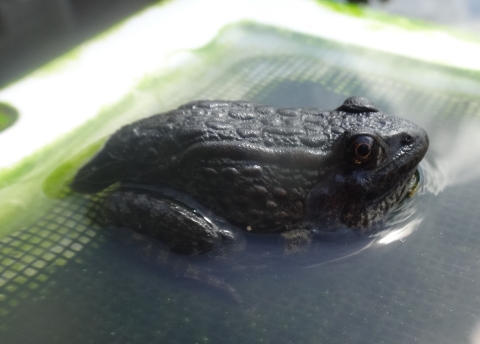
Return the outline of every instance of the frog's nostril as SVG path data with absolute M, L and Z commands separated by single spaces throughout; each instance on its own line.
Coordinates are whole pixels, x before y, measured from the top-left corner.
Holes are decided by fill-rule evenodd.
M 412 141 L 414 141 L 412 136 L 408 134 L 404 134 L 401 140 L 401 144 L 404 145 L 408 145 L 412 143 L 414 142 Z

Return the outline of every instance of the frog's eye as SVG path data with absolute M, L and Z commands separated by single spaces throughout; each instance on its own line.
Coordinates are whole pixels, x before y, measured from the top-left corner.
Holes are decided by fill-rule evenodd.
M 350 140 L 350 142 L 347 146 L 347 150 L 346 152 L 348 160 L 358 165 L 362 165 L 366 166 L 376 162 L 379 153 L 379 149 L 378 144 L 374 139 L 374 138 L 368 135 L 359 135 Z

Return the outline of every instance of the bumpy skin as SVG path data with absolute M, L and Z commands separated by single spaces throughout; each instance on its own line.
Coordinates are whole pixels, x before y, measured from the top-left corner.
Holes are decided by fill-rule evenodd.
M 380 112 L 367 98 L 353 97 L 348 99 L 337 110 L 327 111 L 311 108 L 298 108 L 282 109 L 245 102 L 217 101 L 197 101 L 186 104 L 175 110 L 138 121 L 122 128 L 110 138 L 101 152 L 79 171 L 72 185 L 73 189 L 80 192 L 97 192 L 117 181 L 136 183 L 143 185 L 169 185 L 190 196 L 216 214 L 243 228 L 256 232 L 283 232 L 295 229 L 331 231 L 347 227 L 363 231 L 371 227 L 409 193 L 417 166 L 428 148 L 428 138 L 424 130 L 409 121 Z M 369 137 L 373 147 L 368 162 L 359 162 L 354 153 L 359 138 Z M 123 194 L 106 207 L 113 210 L 123 198 L 123 206 L 131 214 L 139 212 L 134 204 L 137 196 Z M 109 217 L 118 219 L 119 211 L 112 210 Z M 161 201 L 162 195 L 154 195 L 154 199 Z M 213 233 L 206 225 L 204 233 Z M 117 220 L 120 225 L 128 220 Z

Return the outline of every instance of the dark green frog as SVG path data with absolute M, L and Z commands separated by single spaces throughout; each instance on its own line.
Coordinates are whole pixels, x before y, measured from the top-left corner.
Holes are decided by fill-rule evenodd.
M 308 240 L 317 234 L 351 228 L 354 232 L 365 233 L 379 224 L 384 216 L 411 193 L 416 184 L 417 166 L 428 149 L 428 137 L 422 128 L 406 120 L 383 113 L 366 98 L 350 97 L 336 110 L 327 111 L 311 108 L 280 108 L 237 101 L 197 101 L 186 104 L 175 110 L 138 121 L 122 128 L 109 139 L 102 151 L 77 173 L 71 187 L 78 192 L 95 193 L 119 181 L 119 186 L 106 200 L 103 213 L 108 222 L 121 227 L 126 227 L 159 240 L 175 252 L 185 254 L 203 253 L 234 244 L 240 240 L 242 230 L 254 233 L 280 233 L 294 241 Z M 224 219 L 235 226 L 221 226 L 215 217 Z

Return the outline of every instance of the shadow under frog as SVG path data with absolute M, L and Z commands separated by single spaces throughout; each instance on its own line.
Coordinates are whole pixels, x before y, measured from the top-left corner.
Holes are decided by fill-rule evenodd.
M 244 252 L 249 242 L 245 237 L 268 235 L 283 238 L 285 254 L 307 253 L 311 243 L 329 234 L 346 231 L 360 235 L 374 232 L 381 228 L 382 219 L 413 191 L 418 181 L 417 167 L 428 149 L 428 137 L 423 129 L 406 120 L 382 113 L 367 98 L 351 97 L 335 110 L 327 111 L 314 108 L 278 108 L 238 101 L 193 101 L 169 112 L 144 119 L 123 127 L 108 140 L 104 147 L 92 160 L 79 170 L 71 186 L 77 192 L 96 193 L 116 183 L 117 187 L 105 199 L 102 212 L 104 221 L 115 226 L 127 228 L 158 241 L 177 254 L 223 257 Z M 186 277 L 201 279 L 199 275 L 186 264 L 184 268 Z M 223 283 L 222 288 L 234 294 L 229 285 Z

